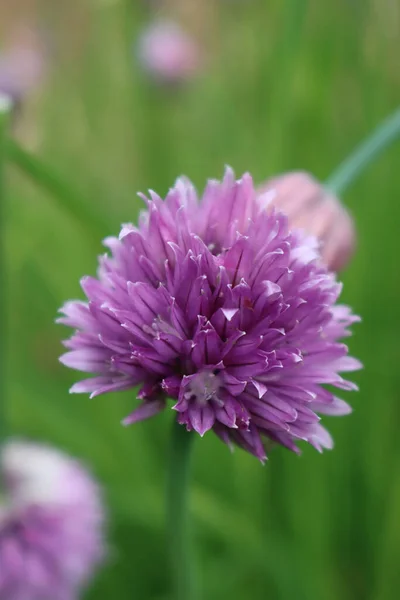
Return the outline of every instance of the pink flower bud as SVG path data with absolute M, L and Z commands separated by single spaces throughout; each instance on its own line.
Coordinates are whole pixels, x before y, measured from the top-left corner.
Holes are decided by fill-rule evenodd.
M 261 186 L 260 193 L 270 195 L 271 205 L 285 213 L 288 217 L 290 226 L 294 228 L 299 228 L 316 237 L 320 241 L 322 258 L 328 268 L 334 271 L 339 271 L 347 265 L 354 252 L 356 238 L 353 221 L 348 212 L 338 199 L 309 174 L 304 172 L 290 172 L 269 180 Z

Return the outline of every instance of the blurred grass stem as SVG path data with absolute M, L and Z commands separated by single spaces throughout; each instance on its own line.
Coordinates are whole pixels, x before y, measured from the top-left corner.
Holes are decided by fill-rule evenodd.
M 84 227 L 99 234 L 101 237 L 107 230 L 107 222 L 99 214 L 98 210 L 94 210 L 89 207 L 88 203 L 73 187 L 51 168 L 34 155 L 24 149 L 14 140 L 8 139 L 6 145 L 6 152 L 8 160 L 37 185 L 50 194 L 64 212 L 68 213 L 74 220 L 79 222 Z
M 172 600 L 193 600 L 197 598 L 194 579 L 190 541 L 189 510 L 188 511 L 190 465 L 194 435 L 188 431 L 174 419 L 171 440 L 170 460 L 168 473 L 167 490 L 167 520 L 169 549 L 169 558 L 171 566 L 171 576 L 173 589 Z
M 344 160 L 328 179 L 325 184 L 331 191 L 338 195 L 343 193 L 367 167 L 370 163 L 384 151 L 390 144 L 400 137 L 400 109 L 397 109 L 394 113 L 384 120 L 354 151 L 348 158 Z
M 5 382 L 6 378 L 7 340 L 8 318 L 7 320 L 6 281 L 7 277 L 6 270 L 5 231 L 5 176 L 4 172 L 6 159 L 5 152 L 6 137 L 10 114 L 12 109 L 12 101 L 6 96 L 0 94 L 0 314 L 3 325 L 0 337 L 0 444 L 6 430 L 5 418 L 6 414 L 5 406 L 6 402 L 6 395 Z

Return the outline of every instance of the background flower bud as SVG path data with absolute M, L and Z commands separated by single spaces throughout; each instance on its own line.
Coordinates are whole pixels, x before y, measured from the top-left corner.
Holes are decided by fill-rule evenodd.
M 321 243 L 322 258 L 330 270 L 339 271 L 346 267 L 354 252 L 356 237 L 352 218 L 336 196 L 323 187 L 317 180 L 307 173 L 303 172 L 290 172 L 267 181 L 261 187 L 259 192 L 270 194 L 271 205 L 286 213 L 291 227 L 304 229 L 308 233 L 316 236 Z

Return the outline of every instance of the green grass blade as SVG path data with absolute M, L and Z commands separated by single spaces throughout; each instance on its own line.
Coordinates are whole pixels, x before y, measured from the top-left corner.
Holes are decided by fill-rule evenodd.
M 98 212 L 97 207 L 92 206 L 91 209 L 89 204 L 74 187 L 51 168 L 34 155 L 20 146 L 15 140 L 9 139 L 6 144 L 5 150 L 9 162 L 19 169 L 22 173 L 51 196 L 62 210 L 81 225 L 93 232 L 95 231 L 102 235 L 107 231 L 107 220 Z

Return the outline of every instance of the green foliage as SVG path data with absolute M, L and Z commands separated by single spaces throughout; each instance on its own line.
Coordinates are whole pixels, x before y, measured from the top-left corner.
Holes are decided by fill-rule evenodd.
M 141 206 L 135 191 L 152 188 L 163 194 L 182 172 L 202 187 L 208 177 L 220 177 L 227 163 L 239 174 L 248 169 L 258 182 L 282 170 L 305 168 L 324 180 L 370 129 L 395 108 L 400 92 L 397 52 L 399 16 L 396 4 L 388 0 L 282 1 L 251 0 L 240 2 L 216 1 L 214 20 L 207 39 L 208 63 L 197 80 L 179 88 L 162 89 L 146 80 L 133 56 L 132 44 L 150 13 L 139 1 L 91 2 L 86 42 L 80 56 L 66 48 L 30 118 L 39 140 L 34 151 L 69 183 L 64 208 L 13 168 L 7 210 L 8 302 L 8 413 L 14 433 L 52 442 L 85 459 L 103 483 L 109 507 L 111 559 L 88 592 L 87 599 L 170 599 L 164 531 L 164 484 L 170 414 L 131 428 L 121 428 L 120 421 L 136 402 L 132 392 L 94 398 L 67 395 L 78 375 L 57 364 L 65 331 L 53 322 L 58 308 L 67 298 L 80 297 L 78 278 L 95 271 L 101 236 L 118 232 L 120 222 L 135 221 Z M 265 467 L 241 451 L 231 454 L 211 433 L 197 441 L 191 500 L 204 598 L 303 600 L 395 600 L 400 582 L 398 563 L 400 544 L 400 449 L 398 439 L 400 371 L 398 367 L 398 305 L 399 273 L 394 262 L 398 246 L 400 172 L 397 146 L 376 162 L 344 198 L 358 223 L 359 241 L 358 254 L 345 274 L 344 300 L 364 317 L 350 342 L 352 353 L 364 362 L 366 369 L 356 376 L 362 391 L 349 397 L 355 414 L 342 419 L 326 418 L 336 441 L 335 451 L 321 455 L 306 447 L 300 459 L 282 449 L 272 451 Z M 79 205 L 75 196 L 68 201 L 68 190 L 79 192 Z

